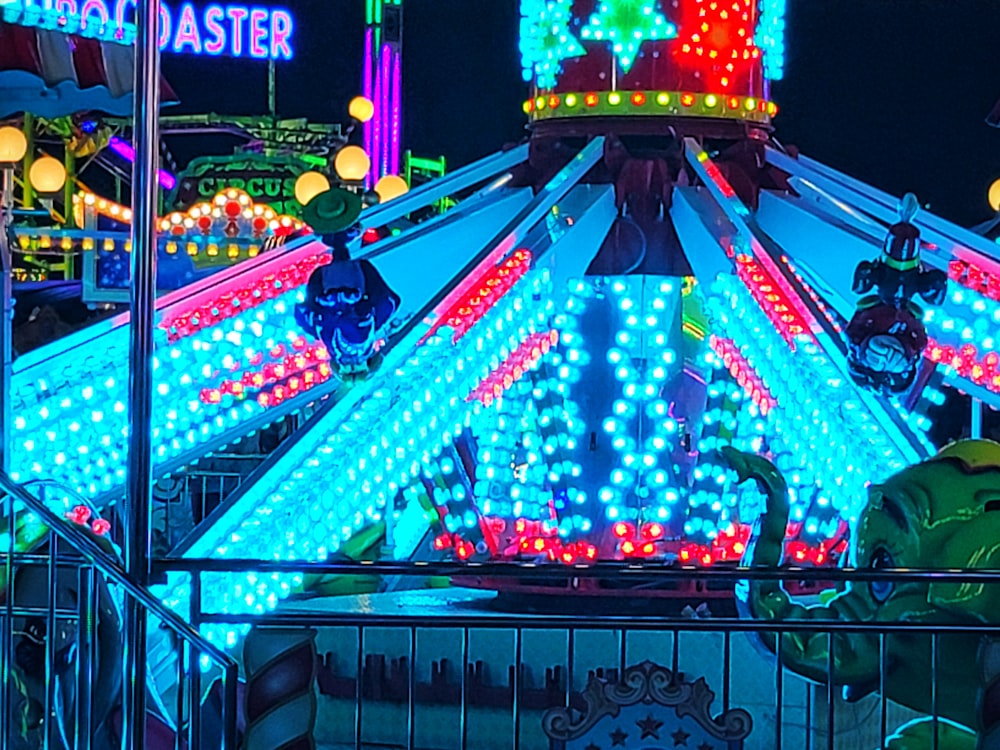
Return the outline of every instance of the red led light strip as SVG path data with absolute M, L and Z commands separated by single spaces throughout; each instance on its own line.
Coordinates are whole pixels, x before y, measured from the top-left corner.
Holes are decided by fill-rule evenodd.
M 315 367 L 303 370 L 272 386 L 267 390 L 258 394 L 257 399 L 258 403 L 265 408 L 279 405 L 289 398 L 305 392 L 329 380 L 333 374 L 332 367 L 327 363 L 321 363 Z
M 71 512 L 64 513 L 64 517 L 76 524 L 89 529 L 95 534 L 99 536 L 107 536 L 111 528 L 110 522 L 105 519 L 97 518 L 91 524 L 92 513 L 91 509 L 84 505 L 76 505 Z
M 617 522 L 611 526 L 609 540 L 615 551 L 613 559 L 650 559 L 674 553 L 679 564 L 706 567 L 719 563 L 735 563 L 741 560 L 753 530 L 749 524 L 734 524 L 708 544 L 703 544 L 663 539 L 668 529 L 660 522 L 646 522 L 637 526 L 631 522 Z M 542 556 L 568 565 L 598 562 L 599 547 L 585 539 L 565 544 L 558 536 L 554 523 L 518 518 L 514 523 L 512 542 L 499 553 L 502 559 L 513 559 L 524 555 L 533 558 Z M 813 545 L 797 539 L 802 524 L 790 523 L 787 528 L 784 552 L 785 558 L 791 564 L 834 565 L 847 549 L 847 525 L 842 521 L 836 534 Z M 460 560 L 469 560 L 475 553 L 475 545 L 456 534 L 442 533 L 433 541 L 436 550 L 453 549 Z M 507 521 L 498 517 L 486 517 L 481 520 L 493 533 L 499 535 L 507 529 Z
M 279 345 L 271 349 L 266 356 L 273 360 L 258 370 L 246 369 L 239 379 L 225 379 L 219 387 L 201 389 L 200 400 L 205 403 L 212 404 L 220 403 L 224 396 L 233 396 L 238 400 L 243 400 L 256 393 L 256 397 L 261 406 L 278 405 L 288 398 L 310 389 L 328 380 L 332 374 L 328 353 L 323 343 L 308 344 L 302 336 L 292 342 L 290 353 L 285 345 Z M 250 359 L 250 367 L 259 367 L 265 358 L 264 352 L 257 352 Z M 238 362 L 233 371 L 238 371 L 242 367 Z
M 543 555 L 553 561 L 559 561 L 565 564 L 575 564 L 597 561 L 598 549 L 595 545 L 585 541 L 565 543 L 558 537 L 557 530 L 554 522 L 548 522 L 519 518 L 514 521 L 514 542 L 501 552 L 504 557 L 515 557 L 519 555 L 528 555 L 533 557 Z M 491 519 L 491 524 L 495 531 L 502 532 L 506 527 L 506 523 L 502 518 Z
M 504 391 L 509 389 L 549 351 L 551 347 L 558 343 L 559 335 L 557 330 L 532 334 L 524 341 L 492 372 L 467 396 L 466 401 L 480 400 L 485 406 L 490 406 L 494 400 L 501 397 Z
M 818 330 L 818 324 L 790 282 L 783 275 L 777 264 L 755 238 L 750 237 L 754 256 L 743 253 L 737 254 L 733 245 L 725 245 L 727 256 L 736 260 L 738 274 L 782 336 L 788 343 L 791 350 L 795 350 L 794 337 L 806 333 L 815 341 L 814 330 Z M 700 152 L 697 157 L 707 176 L 734 208 L 736 214 L 747 214 L 747 208 L 739 199 L 732 187 L 705 152 Z M 760 289 L 762 285 L 768 288 L 767 292 L 761 293 Z M 736 219 L 737 226 L 741 223 Z
M 461 285 L 462 293 L 450 295 L 443 303 L 444 311 L 421 340 L 421 343 L 438 331 L 441 327 L 450 326 L 454 331 L 452 338 L 453 344 L 463 337 L 476 322 L 484 316 L 529 270 L 533 255 L 528 249 L 519 249 L 513 253 L 499 266 L 491 267 L 473 281 Z
M 329 263 L 331 259 L 329 253 L 325 251 L 307 257 L 274 273 L 269 273 L 258 279 L 229 289 L 194 307 L 166 317 L 159 323 L 159 327 L 167 331 L 169 342 L 173 343 L 275 298 L 307 283 L 309 277 L 316 268 Z
M 738 199 L 735 191 L 722 174 L 718 167 L 708 158 L 701 159 L 699 154 L 699 159 L 702 163 L 707 175 L 718 187 L 726 198 L 731 199 Z
M 719 356 L 730 373 L 736 380 L 738 384 L 760 409 L 762 415 L 766 415 L 773 407 L 777 406 L 777 401 L 770 391 L 768 387 L 743 355 L 733 340 L 720 338 L 713 335 L 709 339 L 711 348 Z
M 747 524 L 736 524 L 707 544 L 682 543 L 675 551 L 681 564 L 707 566 L 722 562 L 738 562 L 745 551 L 751 535 L 751 526 Z M 847 524 L 841 520 L 838 532 L 829 539 L 824 539 L 815 545 L 796 539 L 801 529 L 801 524 L 790 523 L 787 528 L 784 549 L 785 561 L 794 564 L 810 564 L 820 566 L 834 564 L 847 548 Z
M 948 278 L 992 300 L 1000 302 L 1000 277 L 963 260 L 951 260 L 948 267 Z
M 787 267 L 801 287 L 815 304 L 817 308 L 831 325 L 835 332 L 840 333 L 844 330 L 833 313 L 824 301 L 796 270 L 795 266 L 791 262 L 788 256 L 782 255 L 781 260 Z
M 952 367 L 959 375 L 992 392 L 1000 393 L 1000 353 L 991 350 L 981 357 L 975 345 L 968 343 L 956 348 L 929 338 L 928 345 L 924 351 L 924 356 L 932 362 Z
M 779 334 L 788 344 L 791 350 L 795 352 L 795 338 L 803 334 L 807 334 L 812 337 L 810 326 L 806 320 L 799 312 L 796 306 L 770 273 L 748 255 L 740 254 L 735 257 L 737 268 L 737 275 L 746 286 L 755 300 L 772 323 Z

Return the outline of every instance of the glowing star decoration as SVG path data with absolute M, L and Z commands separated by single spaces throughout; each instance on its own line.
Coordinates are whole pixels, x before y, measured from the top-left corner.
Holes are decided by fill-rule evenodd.
M 614 53 L 623 71 L 628 74 L 637 56 L 642 42 L 671 39 L 677 36 L 677 29 L 675 25 L 667 21 L 664 15 L 656 9 L 657 4 L 656 0 L 607 0 L 600 3 L 598 10 L 592 15 L 588 23 L 581 31 L 581 37 L 586 40 L 605 41 L 610 42 Z
M 523 74 L 526 81 L 534 80 L 540 89 L 553 89 L 562 70 L 562 60 L 585 55 L 586 51 L 570 31 L 569 24 L 572 18 L 571 10 L 572 0 L 521 0 L 521 23 L 520 48 L 522 59 Z
M 756 0 L 695 0 L 694 5 L 685 8 L 685 17 L 680 20 L 683 33 L 675 55 L 683 68 L 691 70 L 706 90 L 725 93 L 745 80 L 761 53 L 755 42 L 753 24 Z M 696 15 L 689 19 L 692 9 L 696 10 Z
M 760 15 L 755 36 L 755 45 L 764 52 L 764 67 L 767 78 L 771 80 L 779 80 L 783 77 L 784 65 L 784 46 L 786 0 L 761 0 L 759 5 Z

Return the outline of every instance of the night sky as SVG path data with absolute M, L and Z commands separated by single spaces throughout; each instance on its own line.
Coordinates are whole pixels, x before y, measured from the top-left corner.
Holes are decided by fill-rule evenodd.
M 988 127 L 983 120 L 1000 95 L 1000 0 L 789 0 L 786 75 L 772 93 L 781 107 L 775 135 L 784 143 L 797 145 L 805 154 L 896 195 L 911 189 L 936 212 L 967 226 L 990 217 L 985 190 L 1000 173 L 1000 130 Z M 525 120 L 519 108 L 527 90 L 521 79 L 517 48 L 518 0 L 406 0 L 404 28 L 405 146 L 422 156 L 445 155 L 454 168 L 523 137 Z M 360 90 L 364 0 L 285 0 L 296 17 L 295 59 L 278 65 L 278 115 L 327 122 L 345 121 L 347 101 Z M 266 112 L 266 64 L 259 62 L 164 56 L 164 72 L 184 102 L 170 113 L 207 112 L 251 114 Z

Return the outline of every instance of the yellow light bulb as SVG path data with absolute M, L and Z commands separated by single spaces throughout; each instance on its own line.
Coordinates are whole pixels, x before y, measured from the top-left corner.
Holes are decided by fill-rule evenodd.
M 294 194 L 297 201 L 303 206 L 307 204 L 316 196 L 329 190 L 331 186 L 327 177 L 319 172 L 310 171 L 302 174 L 296 180 L 294 187 Z
M 39 194 L 54 194 L 59 192 L 65 184 L 66 178 L 66 170 L 61 162 L 53 157 L 45 156 L 32 163 L 29 172 L 29 179 L 32 186 Z
M 24 133 L 20 130 L 10 126 L 0 128 L 0 164 L 11 164 L 20 161 L 24 156 L 27 150 L 27 141 Z
M 362 123 L 368 122 L 374 116 L 374 105 L 372 101 L 363 96 L 356 96 L 350 102 L 348 108 L 349 115 L 354 119 Z
M 395 175 L 385 175 L 378 180 L 374 187 L 375 192 L 379 195 L 380 202 L 384 203 L 405 194 L 409 190 L 409 186 L 402 177 Z
M 1000 179 L 998 179 L 991 184 L 988 193 L 988 198 L 989 204 L 994 211 L 1000 212 Z
M 348 145 L 336 153 L 334 164 L 335 170 L 340 178 L 346 181 L 358 181 L 364 179 L 371 167 L 371 162 L 369 157 L 361 147 L 354 145 Z

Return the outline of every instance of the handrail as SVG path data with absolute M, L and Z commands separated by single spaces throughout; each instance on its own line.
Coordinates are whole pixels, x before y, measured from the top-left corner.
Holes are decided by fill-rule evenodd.
M 902 582 L 925 581 L 958 581 L 970 583 L 1000 583 L 1000 569 L 854 568 L 752 567 L 719 567 L 669 566 L 659 563 L 602 562 L 591 564 L 565 565 L 561 563 L 497 562 L 451 562 L 387 561 L 315 562 L 243 559 L 185 558 L 169 557 L 152 562 L 155 572 L 220 573 L 224 572 L 301 573 L 324 575 L 446 576 L 509 579 L 528 577 L 534 580 L 561 581 L 579 578 L 604 578 L 622 580 L 629 578 L 673 580 L 714 580 L 723 582 L 775 580 L 815 581 L 837 583 L 880 581 L 890 578 Z
M 888 225 L 898 220 L 898 198 L 832 168 L 822 163 L 804 156 L 793 157 L 769 146 L 765 151 L 767 161 L 791 175 L 803 177 L 838 199 Z M 973 254 L 988 263 L 1000 263 L 1000 256 L 995 243 L 968 229 L 955 224 L 928 211 L 921 210 L 912 222 L 922 230 L 923 238 L 938 245 L 935 251 L 926 252 L 923 256 L 924 260 L 947 271 L 947 262 L 950 256 L 965 253 Z
M 233 659 L 201 636 L 198 632 L 147 590 L 136 583 L 134 579 L 91 538 L 73 525 L 66 523 L 37 498 L 11 479 L 6 473 L 0 471 L 0 489 L 32 510 L 53 533 L 65 541 L 81 554 L 99 571 L 120 586 L 129 595 L 133 597 L 190 645 L 207 655 L 224 670 L 226 681 L 237 678 L 237 664 Z
M 508 150 L 498 152 L 474 162 L 444 176 L 432 180 L 402 196 L 382 205 L 373 207 L 362 212 L 360 219 L 361 225 L 366 228 L 382 226 L 415 211 L 425 207 L 449 195 L 502 173 L 525 161 L 528 156 L 528 146 L 526 143 Z
M 507 613 L 493 611 L 471 614 L 390 614 L 327 612 L 281 611 L 263 615 L 239 614 L 201 614 L 203 622 L 215 624 L 253 624 L 257 627 L 328 627 L 351 628 L 469 629 L 566 630 L 580 631 L 594 630 L 718 632 L 775 633 L 859 633 L 875 631 L 887 634 L 907 634 L 1000 635 L 1000 624 L 941 622 L 811 619 L 745 619 L 733 617 L 686 618 L 682 617 L 619 615 L 583 615 L 576 613 L 566 615 Z

